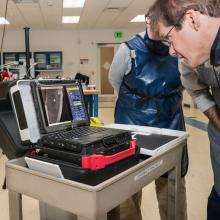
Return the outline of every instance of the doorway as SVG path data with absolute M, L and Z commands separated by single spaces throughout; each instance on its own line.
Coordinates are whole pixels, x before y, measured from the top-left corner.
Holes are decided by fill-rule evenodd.
M 99 69 L 100 75 L 99 73 L 100 89 L 100 94 L 104 96 L 114 96 L 114 90 L 110 83 L 109 84 L 108 75 L 109 71 L 114 55 L 118 48 L 119 44 L 102 44 L 100 45 L 99 46 Z

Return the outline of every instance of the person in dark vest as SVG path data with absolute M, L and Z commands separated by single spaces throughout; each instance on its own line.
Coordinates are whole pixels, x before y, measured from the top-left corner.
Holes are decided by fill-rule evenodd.
M 117 92 L 118 96 L 115 109 L 115 123 L 124 124 L 130 124 L 172 129 L 184 131 L 185 127 L 184 118 L 182 108 L 182 87 L 180 79 L 180 74 L 178 70 L 178 59 L 169 55 L 169 48 L 159 40 L 150 40 L 155 38 L 148 28 L 145 32 L 138 34 L 128 41 L 121 44 L 117 52 L 114 57 L 109 73 L 109 81 Z M 142 192 L 138 192 L 125 202 L 108 213 L 108 220 L 142 220 L 141 209 L 141 202 Z M 185 145 L 182 155 L 181 179 L 180 190 L 180 220 L 187 220 L 187 207 L 186 202 L 185 177 L 188 166 L 188 159 L 187 148 Z M 156 187 L 156 191 L 161 219 L 167 220 L 167 191 L 168 187 L 167 180 L 167 174 L 155 180 Z

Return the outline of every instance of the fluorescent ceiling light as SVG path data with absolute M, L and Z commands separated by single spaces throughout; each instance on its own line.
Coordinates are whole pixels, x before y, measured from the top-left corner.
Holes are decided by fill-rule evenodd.
M 145 22 L 145 15 L 137 15 L 137 16 L 133 18 L 130 22 Z
M 62 23 L 78 23 L 80 18 L 80 16 L 63 16 L 62 19 Z
M 63 0 L 63 8 L 83 8 L 85 1 L 86 0 Z
M 7 21 L 4 17 L 0 17 L 0 25 L 9 24 L 10 24 L 8 20 Z

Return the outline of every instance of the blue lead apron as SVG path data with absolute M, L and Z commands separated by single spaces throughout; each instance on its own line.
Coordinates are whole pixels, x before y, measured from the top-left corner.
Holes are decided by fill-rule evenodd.
M 181 103 L 182 103 L 182 88 L 180 78 L 180 74 L 178 70 L 178 62 L 177 58 L 168 55 L 168 47 L 158 41 L 150 40 L 145 33 L 144 39 L 139 35 L 126 42 L 126 44 L 130 50 L 132 65 L 131 70 L 128 74 L 124 76 L 122 84 L 121 84 L 115 110 L 115 123 L 127 124 L 131 124 L 178 130 L 185 130 L 185 126 Z M 182 158 L 182 177 L 187 173 L 188 161 L 187 149 L 185 146 Z

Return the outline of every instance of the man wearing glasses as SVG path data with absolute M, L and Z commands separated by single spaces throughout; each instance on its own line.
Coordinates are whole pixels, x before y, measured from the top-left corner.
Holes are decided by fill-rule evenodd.
M 168 47 L 160 41 L 152 40 L 153 34 L 148 30 L 135 36 L 125 43 L 121 44 L 114 58 L 110 69 L 109 76 L 110 83 L 118 93 L 118 97 L 115 110 L 115 123 L 140 125 L 179 130 L 185 130 L 184 120 L 181 103 L 182 103 L 182 86 L 180 80 L 180 74 L 178 70 L 178 64 L 177 59 L 169 55 Z M 140 208 L 141 202 L 141 193 L 140 191 L 118 208 L 111 211 L 108 215 L 108 220 L 142 220 Z M 166 175 L 159 178 L 155 181 L 160 214 L 162 220 L 167 220 L 167 180 Z M 182 175 L 180 187 L 180 199 L 181 207 L 180 220 L 187 220 L 186 208 L 185 175 L 187 171 L 188 162 L 187 150 L 185 146 L 182 156 Z
M 214 176 L 214 185 L 208 200 L 207 213 L 207 220 L 220 220 L 220 111 L 220 82 L 219 68 L 220 62 L 220 0 L 187 0 L 183 1 L 179 0 L 158 0 L 150 7 L 149 14 L 151 21 L 151 30 L 154 32 L 159 34 L 160 38 L 165 40 L 169 46 L 169 51 L 171 55 L 176 55 L 180 58 L 179 61 L 182 83 L 192 97 L 194 101 L 209 119 L 208 132 L 210 143 L 210 147 L 211 159 Z

